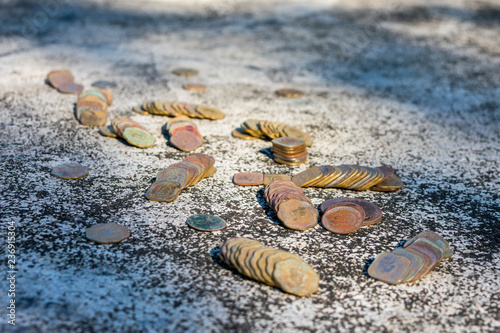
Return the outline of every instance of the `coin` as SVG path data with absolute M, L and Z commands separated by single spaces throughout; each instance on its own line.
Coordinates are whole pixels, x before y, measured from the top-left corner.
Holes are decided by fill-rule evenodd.
M 90 169 L 86 166 L 81 165 L 77 164 L 63 164 L 52 169 L 51 171 L 51 175 L 63 179 L 78 179 L 88 175 Z
M 167 181 L 157 181 L 152 184 L 145 194 L 146 198 L 153 201 L 170 202 L 176 199 L 182 189 L 181 185 L 177 182 Z
M 247 134 L 246 133 L 242 128 L 238 128 L 232 131 L 232 136 L 240 139 L 247 140 L 258 140 L 258 138 Z
M 411 249 L 430 257 L 432 262 L 430 266 L 427 271 L 423 275 L 427 274 L 430 271 L 444 258 L 445 253 L 443 249 L 436 244 L 429 240 L 425 238 L 419 238 L 417 239 L 405 249 Z
M 188 173 L 186 169 L 179 167 L 178 168 L 174 168 L 164 169 L 159 171 L 156 177 L 156 181 L 167 181 L 176 182 L 180 184 L 181 188 L 185 188 L 187 181 Z
M 113 88 L 117 86 L 116 82 L 111 81 L 107 81 L 102 80 L 92 83 L 91 86 L 92 86 L 105 89 L 108 88 Z
M 194 133 L 187 131 L 181 131 L 174 135 L 175 136 L 170 137 L 170 141 L 172 145 L 181 150 L 187 152 L 192 151 L 196 149 L 201 146 L 202 142 Z
M 371 188 L 372 190 L 381 191 L 395 191 L 400 189 L 404 187 L 404 184 L 399 177 L 394 174 L 389 177 L 383 181 Z
M 331 207 L 335 205 L 340 205 L 348 203 L 353 203 L 358 205 L 362 207 L 365 212 L 365 219 L 363 223 L 363 226 L 374 224 L 380 221 L 382 217 L 382 210 L 378 206 L 371 202 L 360 199 L 354 198 L 336 198 L 327 200 L 321 204 L 320 209 L 323 214 Z
M 224 118 L 225 118 L 225 114 L 218 109 L 212 107 L 200 105 L 199 104 L 196 108 L 196 112 L 202 115 L 206 118 L 213 120 L 220 120 Z
M 377 256 L 374 262 L 369 266 L 368 270 L 368 274 L 372 277 L 379 280 L 389 284 L 397 284 L 402 282 L 404 278 L 408 273 L 410 269 L 411 265 L 411 261 L 407 258 L 390 252 L 384 252 Z
M 233 183 L 236 185 L 245 186 L 249 186 L 262 185 L 264 182 L 264 175 L 261 173 L 250 173 L 244 172 L 246 173 L 238 173 L 233 176 Z
M 303 171 L 293 177 L 292 180 L 296 185 L 306 187 L 308 184 L 313 182 L 319 179 L 323 176 L 323 172 L 320 168 L 315 166 L 315 167 L 310 168 Z
M 392 251 L 392 253 L 410 259 L 411 264 L 408 272 L 401 282 L 402 283 L 408 282 L 415 278 L 419 272 L 423 267 L 424 263 L 424 261 L 423 257 L 416 252 L 412 251 L 409 251 L 405 249 L 396 249 Z
M 270 183 L 275 180 L 291 180 L 291 177 L 287 175 L 279 174 L 264 174 L 263 179 L 263 183 L 264 185 L 268 185 Z
M 78 119 L 82 125 L 89 126 L 101 126 L 105 125 L 106 121 L 106 114 L 104 111 L 82 110 L 79 119 Z
M 301 90 L 294 89 L 284 88 L 286 89 L 281 89 L 276 91 L 276 94 L 281 97 L 294 98 L 298 98 L 304 96 L 304 92 L 300 91 Z
M 172 73 L 175 75 L 182 77 L 193 77 L 198 75 L 198 71 L 193 69 L 187 68 L 177 68 L 172 71 Z
M 314 207 L 310 204 L 306 202 L 297 200 L 290 200 L 283 203 L 280 207 L 277 213 L 278 217 L 283 223 L 287 228 L 303 231 L 310 229 L 318 224 L 318 214 Z
M 188 218 L 186 222 L 189 226 L 197 230 L 204 231 L 215 231 L 220 230 L 226 227 L 226 222 L 221 218 L 217 216 L 202 214 L 198 215 L 193 215 Z
M 206 91 L 206 86 L 202 84 L 196 83 L 187 83 L 183 85 L 183 89 L 193 92 L 202 92 Z
M 127 127 L 123 132 L 122 137 L 130 144 L 140 148 L 148 148 L 154 146 L 155 139 L 150 133 L 143 129 L 136 127 Z
M 75 82 L 68 82 L 60 84 L 57 88 L 58 90 L 63 93 L 78 94 L 82 92 L 84 88 L 82 85 L 74 83 Z
M 447 258 L 453 255 L 453 251 L 450 247 L 449 243 L 442 237 L 436 233 L 431 231 L 425 230 L 427 231 L 423 231 L 414 237 L 405 242 L 404 247 L 408 247 L 410 245 L 416 240 L 419 238 L 425 238 L 429 240 L 437 245 L 442 248 L 445 253 L 444 258 Z
M 117 136 L 117 135 L 114 131 L 113 127 L 111 125 L 103 126 L 99 127 L 99 133 L 104 136 L 109 137 L 116 138 Z
M 124 226 L 113 223 L 106 223 L 102 224 L 98 224 L 91 227 L 86 230 L 86 235 L 87 239 L 100 244 L 105 244 L 118 243 L 130 237 L 130 233 L 128 229 Z
M 354 204 L 349 206 L 341 206 L 333 207 L 325 212 L 321 220 L 324 228 L 331 232 L 339 234 L 346 234 L 354 232 L 359 229 L 363 225 L 365 213 L 361 206 L 355 207 Z

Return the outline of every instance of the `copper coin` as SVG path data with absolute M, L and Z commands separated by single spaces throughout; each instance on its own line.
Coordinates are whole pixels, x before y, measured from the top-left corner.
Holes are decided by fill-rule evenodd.
M 114 131 L 113 127 L 111 125 L 103 126 L 99 127 L 99 133 L 104 136 L 109 137 L 117 138 L 117 134 Z
M 81 111 L 79 118 L 80 123 L 85 126 L 101 126 L 105 125 L 106 121 L 106 113 L 103 111 L 83 110 L 85 111 Z
M 183 88 L 188 91 L 195 92 L 202 92 L 206 91 L 206 86 L 202 84 L 194 83 L 187 83 L 183 85 Z
M 56 70 L 49 72 L 46 79 L 47 83 L 48 83 L 53 87 L 57 89 L 57 87 L 64 83 L 74 82 L 74 77 L 70 71 L 66 69 L 62 69 L 64 70 Z
M 130 233 L 128 229 L 124 226 L 113 223 L 106 223 L 102 224 L 97 224 L 86 230 L 86 237 L 90 240 L 100 244 L 118 243 L 130 237 Z
M 298 98 L 304 96 L 304 92 L 300 91 L 301 90 L 294 89 L 284 88 L 286 89 L 281 89 L 276 91 L 276 94 L 281 97 L 294 98 Z
M 172 145 L 179 149 L 183 151 L 191 151 L 196 149 L 202 145 L 202 140 L 195 134 L 191 132 L 187 131 L 182 131 L 170 137 L 170 141 Z
M 281 158 L 277 156 L 275 156 L 274 159 L 274 161 L 278 163 L 287 165 L 292 166 L 297 166 L 307 161 L 307 157 L 303 157 L 298 159 L 293 159 L 293 160 Z
M 63 83 L 57 87 L 58 90 L 63 93 L 78 94 L 82 92 L 84 88 L 82 85 L 74 83 L 75 82 L 69 82 L 67 83 Z
M 374 188 L 382 190 L 396 190 L 400 189 L 404 187 L 404 184 L 399 177 L 394 174 L 393 174 L 385 180 L 379 183 L 372 188 Z
M 182 77 L 193 77 L 198 75 L 198 71 L 193 69 L 187 68 L 177 68 L 172 71 L 173 74 Z
M 313 182 L 319 179 L 323 176 L 323 172 L 322 171 L 319 167 L 315 166 L 315 167 L 310 168 L 301 172 L 293 177 L 292 180 L 296 185 L 301 186 L 307 186 L 308 184 Z
M 374 224 L 380 221 L 382 217 L 382 210 L 378 206 L 371 202 L 360 199 L 354 198 L 335 198 L 327 200 L 321 204 L 320 209 L 322 213 L 325 213 L 328 209 L 334 205 L 340 205 L 346 203 L 353 203 L 361 206 L 365 212 L 365 219 L 363 223 L 364 226 Z
M 395 170 L 392 168 L 388 166 L 379 166 L 378 169 L 381 170 L 384 176 L 382 180 L 380 181 L 383 181 L 391 176 L 395 173 Z
M 324 213 L 321 220 L 323 225 L 328 231 L 339 234 L 346 234 L 354 232 L 358 230 L 363 225 L 364 219 L 364 211 L 359 205 L 358 207 L 352 206 L 337 206 L 339 207 L 334 207 Z
M 263 183 L 264 185 L 268 185 L 270 183 L 275 180 L 291 180 L 291 177 L 287 175 L 279 174 L 264 174 L 263 179 Z
M 408 258 L 389 252 L 383 252 L 377 256 L 374 262 L 370 265 L 368 269 L 368 273 L 371 277 L 389 284 L 396 284 L 401 283 L 409 271 L 411 266 L 411 262 Z
M 177 168 L 173 168 L 160 170 L 157 175 L 156 177 L 156 181 L 167 181 L 176 182 L 180 184 L 182 189 L 186 186 L 188 174 L 187 170 L 183 168 L 179 167 Z
M 81 165 L 77 164 L 63 164 L 52 169 L 51 171 L 51 175 L 63 179 L 78 179 L 88 175 L 90 169 L 86 166 Z
M 445 253 L 443 249 L 436 244 L 429 240 L 424 238 L 419 238 L 405 249 L 411 249 L 428 256 L 431 258 L 432 262 L 428 271 L 432 270 L 444 257 Z M 427 273 L 427 272 L 423 274 L 425 275 Z
M 233 176 L 233 182 L 235 185 L 246 186 L 253 186 L 262 185 L 264 181 L 264 175 L 261 173 L 238 173 Z
M 277 214 L 279 218 L 287 228 L 303 231 L 310 229 L 318 224 L 318 214 L 316 210 L 310 203 L 302 201 L 296 200 L 290 200 L 285 202 L 281 205 L 279 210 Z
M 260 138 L 249 135 L 243 130 L 245 129 L 240 128 L 236 128 L 236 129 L 231 132 L 233 133 L 231 133 L 233 137 L 245 140 L 257 140 Z
M 166 169 L 177 168 L 182 168 L 186 170 L 187 171 L 187 175 L 186 184 L 183 188 L 184 188 L 188 187 L 194 183 L 194 181 L 197 177 L 199 170 L 198 166 L 195 167 L 192 163 L 180 162 L 181 163 L 176 163 L 172 165 L 171 165 Z
M 304 150 L 306 146 L 304 141 L 295 138 L 289 137 L 282 137 L 272 140 L 272 142 L 273 146 L 277 146 L 278 148 L 285 149 L 290 149 L 304 148 Z
M 407 274 L 401 282 L 402 283 L 408 282 L 415 278 L 419 272 L 423 267 L 424 263 L 424 261 L 423 257 L 416 252 L 414 251 L 409 251 L 405 249 L 396 249 L 392 251 L 392 253 L 410 259 L 411 263 L 410 268 Z
M 207 155 L 201 154 L 190 154 L 192 155 L 188 155 L 184 160 L 184 161 L 188 161 L 199 164 L 203 165 L 203 169 L 204 173 L 208 172 L 208 171 L 212 166 L 212 164 L 210 160 Z
M 438 234 L 434 232 L 426 230 L 427 231 L 423 231 L 414 237 L 405 242 L 404 247 L 408 247 L 410 245 L 416 240 L 420 238 L 425 238 L 429 240 L 437 245 L 442 248 L 445 253 L 444 259 L 445 258 L 447 258 L 453 255 L 453 251 L 450 247 L 449 243 L 442 237 Z
M 165 181 L 157 181 L 150 186 L 146 193 L 146 198 L 153 201 L 168 202 L 175 200 L 180 193 L 182 189 L 181 185 L 177 182 Z

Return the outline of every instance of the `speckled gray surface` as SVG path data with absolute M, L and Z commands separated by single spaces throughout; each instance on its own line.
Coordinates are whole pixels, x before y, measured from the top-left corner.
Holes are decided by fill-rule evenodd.
M 139 3 L 131 1 L 0 1 L 0 112 L 1 216 L 4 232 L 8 221 L 15 221 L 18 233 L 17 326 L 10 327 L 2 311 L 1 332 L 288 332 L 471 332 L 500 331 L 499 302 L 500 233 L 499 229 L 500 7 L 472 1 L 407 1 L 399 3 L 382 1 L 281 1 L 160 1 Z M 235 172 L 246 171 L 294 174 L 311 165 L 351 163 L 372 166 L 386 164 L 395 168 L 407 186 L 395 194 L 335 190 L 305 189 L 315 205 L 331 197 L 350 196 L 371 200 L 383 208 L 383 221 L 347 236 L 331 234 L 319 226 L 305 233 L 284 229 L 269 210 L 258 187 L 235 187 L 230 180 Z M 218 173 L 184 192 L 171 204 L 147 201 L 143 196 L 157 170 L 187 156 L 168 145 L 160 129 L 166 118 L 133 114 L 130 107 L 150 99 L 174 99 L 219 107 L 228 115 L 221 121 L 194 120 L 206 141 L 198 151 L 215 156 Z M 246 236 L 299 255 L 321 275 L 320 292 L 308 298 L 298 298 L 240 276 L 219 263 L 217 248 L 227 237 Z M 116 102 L 109 108 L 109 116 L 128 116 L 146 126 L 158 141 L 154 148 L 143 150 L 97 134 L 97 129 L 80 126 L 72 113 L 75 96 L 63 95 L 44 84 L 44 77 L 51 69 L 70 67 L 77 81 L 87 86 L 100 79 L 115 80 L 119 86 L 111 90 Z M 369 259 L 425 229 L 436 231 L 450 241 L 456 253 L 417 283 L 391 287 L 369 278 L 362 272 Z M 307 131 L 315 140 L 308 163 L 294 168 L 277 165 L 265 154 L 270 142 L 237 140 L 229 135 L 246 118 L 282 121 Z M 103 221 L 126 225 L 133 235 L 121 244 L 99 246 L 85 239 L 85 229 Z M 219 215 L 228 221 L 228 228 L 214 233 L 197 232 L 185 224 L 186 217 L 198 213 Z M 66 161 L 91 165 L 89 177 L 68 182 L 50 176 L 51 168 Z M 275 97 L 273 90 L 294 86 L 307 92 L 304 98 L 290 100 Z M 169 73 L 182 65 L 200 70 L 198 78 L 177 78 Z M 200 82 L 209 85 L 206 93 L 190 93 L 181 89 L 184 82 Z M 2 278 L 0 296 L 3 309 L 7 302 L 7 282 Z M 4 252 L 6 236 L 0 242 Z

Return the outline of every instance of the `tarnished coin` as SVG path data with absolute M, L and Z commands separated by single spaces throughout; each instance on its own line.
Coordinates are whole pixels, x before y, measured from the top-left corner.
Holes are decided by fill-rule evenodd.
M 356 207 L 353 205 L 348 206 L 340 206 L 334 207 L 326 211 L 321 219 L 323 227 L 329 231 L 334 233 L 341 234 L 346 234 L 354 232 L 359 229 L 363 225 L 364 219 L 364 210 L 360 206 Z
M 217 216 L 202 214 L 197 215 L 193 215 L 188 218 L 186 222 L 189 226 L 197 230 L 204 231 L 215 231 L 220 230 L 226 227 L 226 222 L 221 218 Z
M 148 148 L 154 146 L 155 139 L 150 133 L 143 129 L 136 127 L 127 127 L 123 132 L 122 137 L 130 144 L 140 148 Z
M 306 145 L 308 147 L 312 145 L 313 141 L 310 136 L 298 129 L 294 127 L 290 126 L 287 126 L 283 128 L 283 132 L 287 135 L 286 136 L 295 138 L 304 141 Z
M 63 93 L 78 94 L 82 92 L 84 88 L 83 85 L 72 82 L 65 82 L 67 83 L 63 83 L 57 87 L 58 90 Z
M 153 183 L 147 191 L 145 195 L 147 199 L 154 201 L 169 202 L 175 200 L 182 190 L 182 186 L 178 182 L 166 181 L 158 181 Z
M 444 258 L 445 253 L 443 249 L 436 244 L 429 240 L 425 238 L 419 238 L 417 239 L 405 249 L 411 249 L 423 254 L 431 258 L 432 262 L 430 266 L 427 271 L 423 275 L 427 274 L 430 271 Z
M 198 71 L 193 69 L 187 68 L 177 68 L 172 71 L 173 74 L 182 77 L 193 77 L 198 75 Z
M 51 174 L 52 175 L 59 178 L 64 179 L 78 179 L 88 175 L 90 169 L 86 166 L 81 165 L 77 164 L 63 164 L 52 169 Z
M 251 186 L 262 185 L 264 182 L 264 175 L 261 173 L 250 173 L 244 172 L 246 173 L 238 173 L 233 176 L 233 182 L 235 185 L 246 186 Z
M 409 271 L 411 266 L 411 262 L 408 258 L 389 252 L 384 252 L 377 256 L 374 262 L 369 266 L 368 270 L 368 274 L 372 277 L 379 280 L 389 284 L 396 284 L 401 283 Z
M 240 139 L 247 140 L 257 140 L 260 138 L 246 134 L 246 132 L 241 128 L 236 128 L 236 129 L 232 131 L 232 136 Z
M 354 198 L 336 198 L 327 200 L 321 204 L 320 209 L 323 214 L 331 207 L 335 205 L 341 205 L 347 203 L 353 203 L 358 205 L 362 207 L 365 212 L 365 219 L 363 223 L 364 226 L 374 224 L 380 221 L 382 217 L 382 210 L 378 206 L 371 202 L 360 199 Z
M 181 131 L 170 137 L 170 143 L 180 150 L 188 152 L 196 149 L 202 145 L 202 140 L 194 133 L 187 131 Z
M 156 181 L 167 181 L 176 182 L 180 184 L 182 189 L 183 188 L 185 187 L 187 182 L 188 172 L 186 169 L 178 167 L 179 168 L 172 168 L 164 169 L 159 171 L 156 177 Z
M 313 182 L 319 179 L 323 176 L 323 172 L 322 171 L 319 167 L 315 166 L 315 167 L 310 168 L 303 171 L 293 177 L 292 180 L 297 186 L 304 186 L 304 187 Z
M 118 243 L 130 237 L 130 232 L 125 226 L 114 223 L 106 223 L 102 224 L 98 224 L 91 227 L 86 230 L 86 237 L 90 240 L 100 244 Z
M 112 125 L 106 125 L 108 126 L 103 126 L 99 127 L 99 133 L 104 136 L 109 137 L 116 138 L 117 136 L 117 134 L 115 133 Z
M 206 86 L 202 84 L 196 83 L 187 83 L 183 85 L 183 89 L 184 89 L 191 92 L 202 92 L 206 91 Z
M 392 251 L 392 253 L 410 259 L 411 263 L 409 271 L 401 282 L 401 283 L 405 283 L 410 281 L 416 277 L 418 273 L 422 268 L 424 264 L 424 260 L 423 257 L 416 252 L 414 251 L 409 251 L 406 249 L 396 249 Z
M 225 114 L 223 112 L 216 108 L 207 106 L 199 105 L 196 108 L 196 112 L 200 114 L 204 117 L 213 120 L 220 120 L 225 118 Z
M 381 178 L 381 182 L 393 175 L 395 172 L 396 171 L 392 168 L 388 166 L 380 166 L 376 168 L 382 171 L 383 175 L 384 175 L 382 179 Z
M 289 200 L 281 204 L 277 213 L 278 217 L 283 223 L 287 228 L 303 231 L 310 229 L 318 224 L 318 214 L 315 208 L 309 203 L 304 201 L 294 200 Z
M 427 231 L 423 231 L 414 237 L 405 242 L 404 246 L 405 248 L 412 244 L 414 241 L 420 238 L 425 238 L 429 240 L 437 245 L 442 248 L 445 253 L 444 258 L 447 258 L 452 256 L 453 255 L 453 251 L 450 247 L 449 242 L 447 241 L 442 237 L 438 234 L 434 232 L 426 230 Z
M 291 180 L 291 177 L 287 175 L 279 174 L 264 174 L 263 179 L 263 183 L 264 185 L 268 185 L 270 183 L 275 180 Z
M 286 292 L 300 296 L 307 296 L 316 292 L 319 287 L 319 275 L 311 269 L 309 265 L 301 260 L 293 258 L 288 259 L 279 261 L 274 267 L 273 278 L 276 282 L 277 286 Z
M 296 89 L 284 88 L 286 89 L 281 89 L 276 91 L 276 94 L 281 97 L 294 98 L 298 98 L 304 96 L 304 92 L 301 91 Z
M 111 88 L 113 88 L 117 86 L 116 82 L 110 81 L 106 81 L 100 80 L 102 81 L 97 81 L 91 84 L 91 86 L 92 86 L 104 89 Z
M 377 191 L 396 191 L 404 187 L 404 184 L 399 177 L 394 174 L 389 177 L 383 181 L 379 183 L 370 189 Z

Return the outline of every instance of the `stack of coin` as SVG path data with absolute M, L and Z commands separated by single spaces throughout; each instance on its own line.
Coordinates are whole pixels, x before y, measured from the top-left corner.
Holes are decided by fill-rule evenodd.
M 46 80 L 46 82 L 56 89 L 60 92 L 65 93 L 78 94 L 83 91 L 83 86 L 74 82 L 74 77 L 72 73 L 67 69 L 62 69 L 60 70 L 55 70 L 48 73 Z
M 309 198 L 305 196 L 302 189 L 289 180 L 274 180 L 266 186 L 264 195 L 268 204 L 276 213 L 278 218 L 287 228 L 304 231 L 318 225 L 318 212 Z
M 343 188 L 361 191 L 370 189 L 376 191 L 395 191 L 405 186 L 399 178 L 394 174 L 395 170 L 387 166 L 383 166 L 374 168 L 355 165 L 345 165 L 335 166 L 325 165 L 323 166 L 315 166 L 304 171 L 294 176 L 291 180 L 299 186 L 304 187 Z
M 189 152 L 194 150 L 201 146 L 203 142 L 203 138 L 199 132 L 196 126 L 188 117 L 184 116 L 178 116 L 168 121 L 165 126 L 169 134 L 170 143 L 177 148 L 183 151 Z
M 180 102 L 172 102 L 160 100 L 144 102 L 142 105 L 134 107 L 132 111 L 142 114 L 149 114 L 167 116 L 173 117 L 182 115 L 194 118 L 217 120 L 223 119 L 226 115 L 218 109 L 212 107 Z
M 110 92 L 104 89 L 93 88 L 84 91 L 78 96 L 78 100 L 76 106 L 76 115 L 81 124 L 87 126 L 103 126 L 106 122 L 106 109 L 112 102 L 112 98 Z
M 130 119 L 122 117 L 117 117 L 119 118 L 114 119 L 112 123 L 113 130 L 118 137 L 122 138 L 130 144 L 137 147 L 142 148 L 148 148 L 153 146 L 155 141 L 154 137 L 142 126 L 138 123 Z M 101 132 L 102 126 L 100 130 Z
M 252 173 L 245 172 L 243 173 L 238 173 L 233 176 L 233 182 L 235 185 L 246 186 L 267 185 L 273 181 L 278 179 L 283 180 L 291 180 L 290 176 L 282 174 L 274 174 Z
M 147 199 L 155 201 L 169 202 L 175 200 L 182 190 L 197 183 L 201 180 L 213 175 L 218 171 L 214 168 L 215 160 L 212 156 L 197 153 L 187 156 L 182 162 L 171 165 L 165 169 L 161 169 L 158 173 L 155 181 L 147 191 L 146 196 Z
M 331 232 L 339 234 L 346 234 L 351 233 L 359 229 L 363 226 L 371 225 L 380 221 L 382 217 L 382 210 L 376 205 L 366 200 L 351 198 L 336 198 L 327 200 L 321 204 L 320 209 L 323 215 L 321 220 L 324 228 Z
M 305 142 L 301 140 L 295 138 L 287 137 L 281 137 L 276 139 L 272 140 L 272 148 L 274 159 L 278 163 L 294 166 L 304 163 L 307 159 L 307 152 Z
M 225 241 L 222 246 L 220 257 L 222 261 L 232 268 L 237 270 L 240 274 L 271 286 L 277 287 L 285 292 L 299 296 L 308 296 L 318 291 L 319 283 L 319 275 L 306 263 L 298 256 L 285 251 L 271 248 L 265 246 L 260 242 L 246 238 L 232 238 Z
M 305 133 L 294 127 L 277 122 L 254 120 L 256 119 L 249 119 L 242 123 L 240 128 L 235 129 L 232 133 L 233 136 L 242 139 L 248 140 L 252 138 L 267 139 L 267 138 L 274 139 L 282 137 L 289 137 L 298 139 L 304 141 L 307 147 L 312 145 L 312 139 Z
M 396 249 L 391 252 L 384 252 L 377 256 L 375 260 L 368 269 L 368 273 L 371 277 L 389 284 L 396 284 L 413 282 L 419 279 L 428 273 L 437 266 L 442 259 L 450 257 L 453 253 L 448 242 L 439 235 L 430 231 L 424 231 L 405 243 L 403 248 Z

